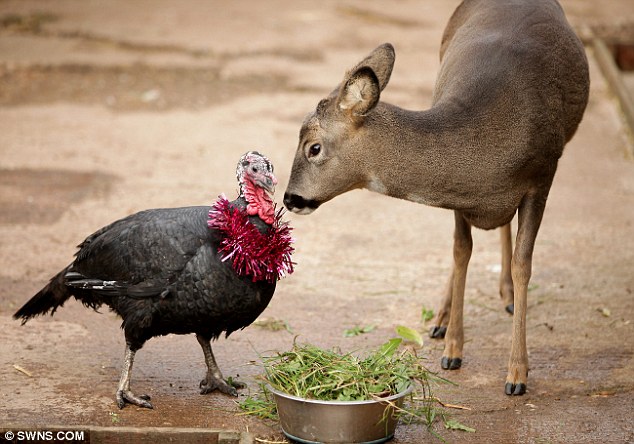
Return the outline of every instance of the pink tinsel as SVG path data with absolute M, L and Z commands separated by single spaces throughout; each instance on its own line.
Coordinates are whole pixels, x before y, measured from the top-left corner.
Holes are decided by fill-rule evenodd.
M 220 196 L 209 211 L 208 227 L 220 230 L 223 236 L 220 245 L 219 252 L 223 261 L 231 260 L 233 268 L 240 276 L 252 276 L 253 281 L 267 280 L 272 283 L 286 275 L 292 273 L 294 264 L 291 259 L 291 255 L 294 249 L 291 245 L 293 240 L 290 234 L 291 230 L 287 222 L 282 221 L 283 208 L 276 212 L 273 222 L 265 233 L 261 233 L 256 226 L 249 221 L 249 216 L 245 210 L 233 206 L 224 196 Z

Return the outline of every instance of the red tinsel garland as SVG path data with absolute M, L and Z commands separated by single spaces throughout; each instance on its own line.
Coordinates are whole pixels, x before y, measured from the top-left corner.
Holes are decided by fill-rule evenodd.
M 253 281 L 267 280 L 272 283 L 286 275 L 292 273 L 294 264 L 291 259 L 291 255 L 294 249 L 291 245 L 293 240 L 290 234 L 291 230 L 287 222 L 282 221 L 283 208 L 276 212 L 274 221 L 266 233 L 261 233 L 256 226 L 249 221 L 249 216 L 245 210 L 233 206 L 224 196 L 220 196 L 209 211 L 208 227 L 220 230 L 223 235 L 219 250 L 223 262 L 231 259 L 233 268 L 240 276 L 252 276 Z

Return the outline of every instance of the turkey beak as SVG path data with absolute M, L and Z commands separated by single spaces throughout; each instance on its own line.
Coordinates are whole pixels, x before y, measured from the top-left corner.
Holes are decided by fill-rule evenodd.
M 260 186 L 272 197 L 273 196 L 275 191 L 275 187 L 278 183 L 276 178 L 271 172 L 271 174 L 264 176 L 260 182 Z

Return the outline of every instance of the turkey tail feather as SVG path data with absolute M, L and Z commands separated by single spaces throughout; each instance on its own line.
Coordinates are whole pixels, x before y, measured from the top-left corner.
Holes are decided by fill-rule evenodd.
M 52 278 L 49 283 L 36 294 L 28 301 L 13 315 L 14 319 L 22 319 L 22 325 L 35 316 L 46 314 L 50 311 L 52 316 L 58 307 L 62 306 L 71 295 L 65 284 L 65 274 L 67 270 L 66 268 Z

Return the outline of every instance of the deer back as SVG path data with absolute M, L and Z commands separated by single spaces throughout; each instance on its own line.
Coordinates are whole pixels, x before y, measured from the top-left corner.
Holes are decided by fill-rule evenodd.
M 556 0 L 466 0 L 456 9 L 444 32 L 440 51 L 441 63 L 430 110 L 411 111 L 380 101 L 380 93 L 387 86 L 395 59 L 394 48 L 388 43 L 381 45 L 346 74 L 343 80 L 304 120 L 284 202 L 291 211 L 306 214 L 336 196 L 356 188 L 365 188 L 391 196 L 431 205 L 471 212 L 483 221 L 478 226 L 489 228 L 508 222 L 524 194 L 532 187 L 549 187 L 565 143 L 574 135 L 587 103 L 589 85 L 587 62 L 582 44 L 573 32 Z

